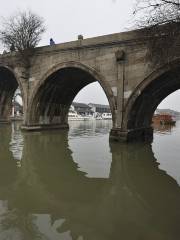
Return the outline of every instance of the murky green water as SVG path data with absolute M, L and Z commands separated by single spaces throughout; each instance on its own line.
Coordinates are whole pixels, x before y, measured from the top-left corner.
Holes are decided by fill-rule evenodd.
M 98 121 L 94 122 L 73 122 L 69 131 L 63 131 L 35 133 L 21 133 L 18 124 L 10 126 L 0 126 L 0 240 L 108 240 L 180 240 L 180 150 L 179 146 L 180 132 L 180 123 L 171 129 L 157 129 L 154 138 L 152 145 L 146 144 L 129 144 L 109 143 L 108 136 L 112 124 L 108 121 Z

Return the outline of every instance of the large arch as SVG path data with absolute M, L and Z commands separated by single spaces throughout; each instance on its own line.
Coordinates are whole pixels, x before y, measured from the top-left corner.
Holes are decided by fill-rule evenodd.
M 115 122 L 115 102 L 112 91 L 110 87 L 105 80 L 103 76 L 96 71 L 96 70 L 78 62 L 64 62 L 66 63 L 61 63 L 51 68 L 39 81 L 35 88 L 30 101 L 29 106 L 29 110 L 27 116 L 27 126 L 41 126 L 41 127 L 49 125 L 49 127 L 59 125 L 59 127 L 67 127 L 67 115 L 71 104 L 73 100 L 79 91 L 86 86 L 91 83 L 96 81 L 100 84 L 104 91 L 106 95 L 109 102 L 114 122 Z
M 24 95 L 22 86 L 16 73 L 8 66 L 0 65 L 0 121 L 1 123 L 5 123 L 10 121 L 10 117 L 12 105 L 12 100 L 15 92 L 18 87 L 18 85 L 22 94 L 22 100 L 24 99 Z
M 131 96 L 125 107 L 125 112 L 123 122 L 123 129 L 126 129 L 129 135 L 129 138 L 139 138 L 143 140 L 150 138 L 152 139 L 153 131 L 151 126 L 152 122 L 152 117 L 157 107 L 163 99 L 167 97 L 167 96 L 180 88 L 180 70 L 179 66 L 180 62 L 180 59 L 176 60 L 163 66 L 151 74 L 145 79 L 141 83 L 135 90 Z

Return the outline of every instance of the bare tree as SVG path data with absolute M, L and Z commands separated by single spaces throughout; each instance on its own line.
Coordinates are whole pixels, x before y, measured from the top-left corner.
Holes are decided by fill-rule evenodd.
M 18 51 L 22 51 L 28 48 L 34 48 L 38 44 L 41 39 L 41 35 L 45 30 L 44 23 L 43 19 L 34 13 L 30 11 L 26 11 L 22 12 L 19 12 L 12 16 L 6 19 L 3 19 L 2 28 L 0 31 L 0 38 L 3 44 L 10 49 L 10 46 L 13 44 Z
M 42 33 L 45 33 L 44 20 L 36 14 L 30 11 L 21 11 L 23 12 L 18 12 L 12 16 L 8 18 L 3 18 L 2 21 L 2 25 L 0 31 L 0 39 L 4 46 L 10 50 L 17 50 L 23 57 L 27 58 L 27 52 L 32 52 L 33 48 L 35 48 L 41 39 Z
M 168 61 L 177 51 L 179 45 L 180 39 L 180 0 L 137 0 L 134 12 L 134 14 L 136 17 L 136 25 L 140 28 L 144 29 L 143 33 L 149 38 L 149 49 L 150 47 L 149 56 L 153 53 L 153 57 L 156 56 L 156 63 L 160 61 Z
M 149 27 L 166 24 L 169 23 L 175 23 L 180 22 L 180 1 L 178 0 L 137 0 L 134 12 L 134 14 L 139 18 L 138 23 L 139 21 L 139 26 L 144 27 Z

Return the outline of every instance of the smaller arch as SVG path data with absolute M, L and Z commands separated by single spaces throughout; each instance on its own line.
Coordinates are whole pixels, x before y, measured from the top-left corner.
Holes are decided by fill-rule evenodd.
M 110 105 L 111 111 L 114 118 L 115 102 L 113 94 L 111 89 L 104 77 L 98 72 L 94 69 L 79 62 L 69 61 L 71 62 L 65 62 L 58 64 L 54 66 L 46 72 L 38 82 L 38 84 L 36 85 L 30 100 L 29 107 L 30 110 L 28 116 L 28 125 L 33 125 L 38 119 L 34 116 L 37 115 L 37 109 L 40 103 L 40 99 L 45 102 L 50 101 L 57 104 L 61 103 L 61 107 L 63 103 L 66 108 L 57 110 L 57 107 L 54 107 L 54 110 L 52 108 L 49 103 L 49 107 L 45 106 L 41 106 L 41 110 L 45 115 L 45 110 L 48 115 L 52 111 L 56 112 L 57 111 L 64 111 L 65 116 L 67 113 L 67 109 L 69 108 L 72 101 L 77 93 L 85 86 L 92 82 L 98 81 L 106 95 Z M 44 89 L 48 86 L 49 98 L 51 94 L 51 99 L 47 100 L 47 93 L 45 97 L 45 94 L 43 93 Z M 54 96 L 61 95 L 61 101 Z M 61 90 L 56 90 L 62 88 L 64 89 L 63 93 Z M 52 83 L 47 85 L 48 81 Z M 72 90 L 70 88 L 72 84 Z M 74 92 L 72 91 L 74 87 Z M 65 92 L 67 93 L 65 97 Z M 71 75 L 74 74 L 74 76 Z M 65 99 L 66 96 L 66 101 Z
M 160 67 L 160 68 L 153 72 L 138 85 L 128 101 L 125 107 L 125 111 L 123 124 L 123 128 L 129 131 L 134 131 L 140 129 L 146 129 L 151 128 L 152 118 L 153 114 L 160 102 L 170 94 L 180 88 L 180 72 L 179 67 L 180 59 L 176 59 L 176 60 L 172 62 Z
M 137 99 L 149 85 L 151 83 L 155 80 L 159 78 L 168 72 L 169 72 L 178 68 L 180 63 L 180 58 L 177 59 L 173 61 L 162 66 L 157 69 L 147 76 L 135 89 L 128 100 L 125 106 L 124 118 L 123 127 L 123 128 L 127 128 L 127 123 L 128 115 L 131 110 L 133 106 L 133 105 Z M 162 97 L 161 102 L 163 99 Z M 158 107 L 158 104 L 157 105 Z
M 25 93 L 23 92 L 25 92 L 21 79 L 20 81 L 20 77 L 15 70 L 11 67 L 7 65 L 0 64 L 0 68 L 4 68 L 11 72 L 14 76 L 17 82 L 21 92 L 22 96 L 23 100 L 24 99 Z
M 19 85 L 20 90 L 22 93 L 22 100 L 24 100 L 24 93 L 21 81 L 20 81 L 18 76 L 16 72 L 10 67 L 6 65 L 1 64 L 0 67 L 0 121 L 3 122 L 8 122 L 10 118 L 11 107 L 12 103 L 13 96 L 15 92 Z

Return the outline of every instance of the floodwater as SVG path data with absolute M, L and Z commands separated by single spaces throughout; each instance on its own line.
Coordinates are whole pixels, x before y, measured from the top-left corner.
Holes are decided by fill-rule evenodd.
M 112 123 L 108 121 L 94 121 L 90 122 L 71 122 L 69 131 L 35 132 L 21 132 L 18 124 L 0 126 L 0 240 L 120 240 L 180 240 L 180 149 L 179 145 L 180 133 L 180 123 L 177 122 L 176 126 L 172 128 L 156 127 L 153 144 L 145 144 L 135 143 L 131 144 L 109 143 L 109 133 Z

